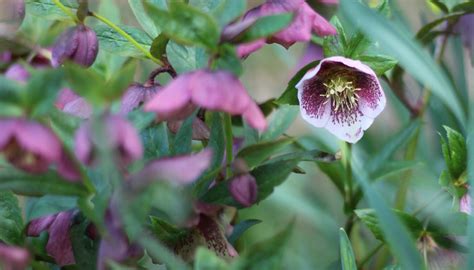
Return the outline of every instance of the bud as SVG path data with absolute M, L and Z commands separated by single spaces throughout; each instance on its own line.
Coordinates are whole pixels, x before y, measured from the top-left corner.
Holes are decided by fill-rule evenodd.
M 51 60 L 53 67 L 57 67 L 64 63 L 67 60 L 71 60 L 78 64 L 89 68 L 95 61 L 98 51 L 98 42 L 97 37 L 94 31 L 85 25 L 78 25 L 68 29 L 60 36 L 54 45 L 52 51 L 52 60 Z
M 161 88 L 161 86 L 155 84 L 150 86 L 137 83 L 134 83 L 129 87 L 123 96 L 121 102 L 120 113 L 125 115 L 137 108 L 152 98 Z
M 231 194 L 235 201 L 246 207 L 249 207 L 256 202 L 258 193 L 258 187 L 255 178 L 249 173 L 237 176 L 230 180 L 228 188 Z

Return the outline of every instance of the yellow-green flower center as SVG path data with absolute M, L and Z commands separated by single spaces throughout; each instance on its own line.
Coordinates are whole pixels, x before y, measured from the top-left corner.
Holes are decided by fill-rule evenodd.
M 352 82 L 346 79 L 341 77 L 337 77 L 336 79 L 331 79 L 327 82 L 322 84 L 326 87 L 326 92 L 320 95 L 327 99 L 324 104 L 325 104 L 331 101 L 332 108 L 336 113 L 340 110 L 351 110 L 357 106 L 359 95 L 355 92 L 360 91 L 360 88 L 355 88 Z

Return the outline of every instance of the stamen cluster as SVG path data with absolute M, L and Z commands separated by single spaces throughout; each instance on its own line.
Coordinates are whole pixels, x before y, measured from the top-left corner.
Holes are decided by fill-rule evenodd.
M 346 79 L 342 77 L 338 77 L 334 79 L 330 79 L 327 83 L 322 83 L 326 88 L 326 93 L 319 95 L 326 98 L 325 104 L 331 101 L 332 108 L 336 113 L 340 110 L 351 110 L 358 106 L 358 102 L 359 96 L 356 92 L 361 90 L 360 88 L 356 88 L 351 81 Z

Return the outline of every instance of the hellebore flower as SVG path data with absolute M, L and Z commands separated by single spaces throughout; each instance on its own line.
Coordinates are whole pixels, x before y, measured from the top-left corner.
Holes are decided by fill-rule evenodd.
M 35 173 L 45 172 L 51 163 L 58 161 L 60 159 L 62 150 L 60 141 L 54 133 L 48 128 L 38 123 L 20 118 L 0 118 L 0 143 L 0 150 L 11 164 L 23 170 Z
M 52 53 L 52 58 L 51 62 L 53 67 L 57 67 L 64 63 L 67 60 L 71 60 L 78 64 L 89 68 L 95 61 L 98 51 L 98 42 L 97 37 L 94 31 L 85 25 L 77 25 L 77 26 L 70 28 L 63 33 L 61 35 L 53 46 Z
M 26 83 L 30 76 L 29 72 L 21 65 L 19 64 L 12 64 L 5 72 L 5 77 L 9 79 L 17 81 L 21 83 Z
M 469 194 L 469 191 L 467 191 L 460 199 L 460 204 L 459 211 L 467 214 L 471 214 L 472 212 L 471 198 Z
M 7 270 L 22 270 L 27 269 L 29 263 L 30 257 L 29 253 L 26 249 L 18 247 L 12 246 L 8 246 L 4 244 L 0 243 L 0 269 Z
M 121 165 L 125 166 L 137 159 L 141 158 L 143 152 L 143 148 L 139 137 L 134 127 L 122 117 L 113 115 L 106 115 L 103 121 L 104 136 L 105 138 L 104 143 L 117 154 Z M 93 123 L 90 121 L 86 121 L 81 126 L 76 133 L 75 138 L 75 151 L 78 159 L 88 165 L 94 164 L 97 144 L 94 138 L 94 134 Z
M 290 12 L 294 12 L 294 18 L 292 22 L 289 26 L 268 38 L 254 41 L 250 43 L 240 45 L 237 49 L 238 56 L 244 57 L 264 46 L 264 40 L 267 43 L 277 43 L 288 48 L 296 42 L 306 42 L 310 40 L 313 32 L 320 36 L 336 35 L 337 31 L 327 20 L 316 12 L 303 0 L 267 0 L 265 3 L 247 12 L 244 16 L 242 20 L 229 28 L 233 31 L 240 28 L 245 29 L 247 25 L 249 26 L 260 17 Z M 227 35 L 225 30 L 223 36 Z M 238 26 L 240 23 L 241 27 Z
M 206 149 L 196 154 L 170 157 L 163 158 L 153 161 L 146 165 L 144 169 L 137 175 L 133 177 L 133 180 L 129 183 L 136 188 L 146 187 L 151 182 L 155 180 L 161 180 L 180 185 L 184 185 L 189 184 L 196 180 L 210 165 L 212 157 L 212 152 L 210 149 Z
M 360 61 L 348 59 L 340 56 L 336 56 L 324 59 L 314 68 L 308 71 L 296 86 L 298 90 L 298 97 L 300 105 L 301 114 L 304 120 L 316 127 L 324 127 L 330 132 L 340 139 L 351 143 L 355 143 L 362 137 L 364 130 L 368 129 L 376 117 L 381 113 L 385 106 L 386 102 L 385 95 L 374 71 Z
M 88 119 L 92 114 L 93 109 L 91 105 L 83 98 L 74 93 L 73 91 L 67 88 L 65 88 L 60 91 L 55 103 L 56 107 L 64 112 L 75 116 L 84 119 Z
M 248 207 L 252 205 L 256 202 L 258 193 L 258 187 L 255 179 L 252 175 L 247 173 L 248 174 L 243 174 L 235 177 L 231 179 L 228 185 L 228 188 L 231 194 L 235 201 L 246 207 Z
M 145 105 L 144 109 L 147 111 L 152 111 L 157 113 L 158 119 L 164 121 L 185 119 L 188 116 L 198 107 L 211 110 L 222 111 L 235 115 L 240 115 L 253 127 L 259 130 L 264 130 L 266 127 L 266 120 L 256 103 L 252 100 L 239 80 L 230 73 L 225 71 L 217 71 L 199 70 L 188 73 L 179 76 L 161 90 L 149 101 Z
M 73 216 L 74 215 L 73 211 L 66 211 L 51 215 L 50 215 L 35 219 L 30 222 L 27 227 L 27 235 L 35 237 L 39 236 L 44 231 L 48 232 L 49 236 L 46 248 L 47 253 L 55 260 L 58 265 L 62 266 L 75 264 L 75 260 L 73 252 L 71 240 L 69 234 L 70 228 L 72 224 Z

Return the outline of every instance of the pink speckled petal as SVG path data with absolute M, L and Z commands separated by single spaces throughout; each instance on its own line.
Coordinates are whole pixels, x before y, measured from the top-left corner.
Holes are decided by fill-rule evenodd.
M 359 116 L 356 121 L 352 123 L 346 122 L 338 122 L 336 119 L 332 118 L 329 120 L 325 127 L 327 130 L 341 140 L 351 143 L 355 143 L 361 139 L 363 135 L 365 130 L 372 124 L 373 120 L 372 118 L 365 116 Z

